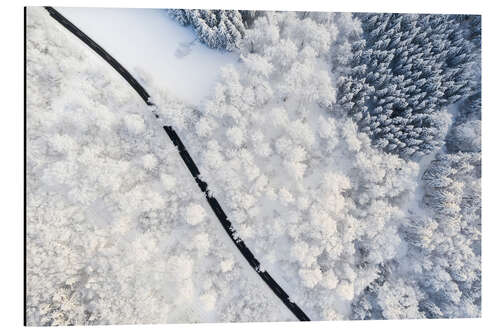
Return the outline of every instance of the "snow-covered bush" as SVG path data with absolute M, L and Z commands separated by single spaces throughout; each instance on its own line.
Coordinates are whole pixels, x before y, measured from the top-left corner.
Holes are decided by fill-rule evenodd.
M 197 204 L 190 204 L 186 209 L 185 218 L 187 223 L 191 225 L 196 225 L 200 223 L 205 219 L 206 215 L 206 213 L 203 207 Z
M 442 109 L 468 95 L 476 72 L 473 68 L 478 50 L 477 42 L 478 34 L 477 29 L 466 34 L 467 28 L 464 17 L 453 15 L 363 14 L 359 14 L 363 28 L 362 38 L 352 44 L 351 73 L 340 78 L 339 95 L 339 102 L 357 122 L 361 130 L 369 134 L 376 146 L 405 157 L 420 156 L 431 152 L 442 145 L 447 128 L 446 124 L 442 121 Z
M 219 10 L 199 10 L 195 9 L 191 10 L 183 9 L 169 9 L 169 14 L 178 22 L 183 25 L 191 25 L 196 32 L 201 42 L 205 43 L 208 47 L 231 51 L 237 48 L 245 32 L 246 27 L 252 23 L 256 15 L 255 11 Z

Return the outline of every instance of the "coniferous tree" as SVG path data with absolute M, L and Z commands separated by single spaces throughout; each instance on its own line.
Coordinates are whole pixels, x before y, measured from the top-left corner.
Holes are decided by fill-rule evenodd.
M 358 123 L 361 130 L 368 133 L 376 146 L 404 157 L 419 156 L 430 152 L 442 144 L 447 126 L 438 113 L 445 107 L 468 95 L 471 90 L 471 79 L 476 74 L 472 67 L 477 60 L 475 53 L 480 43 L 480 32 L 469 27 L 477 17 L 467 19 L 458 15 L 359 14 L 362 24 L 364 33 L 362 38 L 352 44 L 351 72 L 339 80 L 339 101 Z
M 230 51 L 237 47 L 244 35 L 245 29 L 249 27 L 255 19 L 259 12 L 253 11 L 221 10 L 197 10 L 175 9 L 170 9 L 169 12 L 172 18 L 182 25 L 191 25 L 196 32 L 201 42 L 212 48 L 220 49 Z

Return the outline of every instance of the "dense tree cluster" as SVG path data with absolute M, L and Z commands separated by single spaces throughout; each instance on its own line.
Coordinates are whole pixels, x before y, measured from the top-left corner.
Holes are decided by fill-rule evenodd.
M 424 203 L 433 210 L 432 218 L 425 221 L 411 221 L 407 232 L 414 256 L 420 260 L 422 277 L 419 282 L 424 295 L 421 305 L 427 317 L 476 317 L 480 315 L 481 301 L 481 158 L 479 153 L 440 154 L 423 176 L 425 187 Z
M 446 145 L 447 151 L 451 153 L 460 152 L 481 152 L 481 94 L 480 73 L 477 77 L 476 84 L 472 93 L 458 105 L 458 108 L 454 124 L 446 138 Z
M 239 44 L 244 34 L 246 27 L 252 23 L 256 15 L 256 11 L 219 10 L 201 10 L 173 9 L 169 9 L 169 13 L 176 21 L 183 25 L 191 25 L 196 32 L 200 41 L 213 48 L 231 51 Z
M 424 187 L 423 204 L 430 209 L 430 214 L 413 214 L 408 217 L 406 222 L 400 226 L 400 232 L 408 247 L 407 253 L 404 260 L 386 262 L 381 265 L 379 275 L 352 304 L 352 319 L 381 319 L 438 318 L 479 317 L 481 312 L 481 163 L 480 153 L 460 153 L 453 154 L 439 154 L 423 175 Z M 393 297 L 395 305 L 391 306 L 387 299 L 387 291 Z M 404 277 L 404 286 L 399 280 Z
M 472 68 L 477 50 L 480 45 L 480 32 L 477 27 L 478 16 L 469 18 L 453 15 L 359 14 L 363 28 L 363 37 L 352 44 L 351 74 L 341 78 L 339 88 L 339 101 L 358 123 L 361 131 L 368 133 L 376 146 L 405 157 L 418 156 L 429 153 L 442 144 L 447 128 L 440 111 L 446 106 L 456 102 L 467 95 L 471 89 L 470 82 L 475 72 Z

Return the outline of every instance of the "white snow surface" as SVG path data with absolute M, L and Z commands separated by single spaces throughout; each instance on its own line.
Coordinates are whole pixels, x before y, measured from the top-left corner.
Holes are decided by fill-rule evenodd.
M 210 49 L 199 42 L 193 30 L 188 27 L 182 27 L 171 18 L 165 9 L 90 8 L 72 7 L 57 7 L 56 9 L 115 58 L 128 70 L 133 74 L 139 68 L 154 78 L 156 84 L 169 91 L 178 97 L 191 104 L 199 104 L 210 92 L 222 66 L 236 62 L 238 58 L 234 54 Z

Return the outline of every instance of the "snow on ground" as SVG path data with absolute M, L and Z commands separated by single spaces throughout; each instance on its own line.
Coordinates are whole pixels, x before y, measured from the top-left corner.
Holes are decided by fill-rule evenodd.
M 199 104 L 203 98 L 210 94 L 213 84 L 219 73 L 221 67 L 227 64 L 236 62 L 237 58 L 234 54 L 213 50 L 200 43 L 192 29 L 181 26 L 170 18 L 165 9 L 88 8 L 68 7 L 57 7 L 56 9 L 94 40 L 121 63 L 124 67 L 133 73 L 137 67 L 152 75 L 156 83 L 190 104 Z
M 174 147 L 151 112 L 131 87 L 103 60 L 55 21 L 42 8 L 29 8 L 27 22 L 27 282 L 27 325 L 147 324 L 152 323 L 184 322 L 263 321 L 292 320 L 293 316 L 257 276 L 236 250 L 214 216 Z

